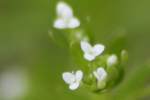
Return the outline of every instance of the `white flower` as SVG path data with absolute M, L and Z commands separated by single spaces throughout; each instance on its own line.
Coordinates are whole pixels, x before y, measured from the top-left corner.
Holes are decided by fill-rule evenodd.
M 59 2 L 57 5 L 56 9 L 57 17 L 57 18 L 54 23 L 54 27 L 60 29 L 64 29 L 69 28 L 73 29 L 71 28 L 75 28 L 79 26 L 80 26 L 80 22 L 77 18 L 73 16 L 73 12 L 71 7 L 67 4 L 64 2 Z
M 100 44 L 97 44 L 92 47 L 89 43 L 85 41 L 81 41 L 80 46 L 81 44 L 81 49 L 83 50 L 84 54 L 84 58 L 89 61 L 91 61 L 95 59 L 98 55 L 102 54 L 102 52 L 103 52 L 105 48 L 104 45 Z
M 100 67 L 98 68 L 97 69 L 97 70 L 93 72 L 94 75 L 98 81 L 99 82 L 101 82 L 106 79 L 107 75 L 107 73 L 104 68 Z
M 66 83 L 69 85 L 69 89 L 74 90 L 78 88 L 83 77 L 83 72 L 79 70 L 77 71 L 75 72 L 77 73 L 71 72 L 73 73 L 68 72 L 64 72 L 62 76 L 63 76 L 63 79 L 65 82 Z
M 107 66 L 112 66 L 117 63 L 118 59 L 116 55 L 114 54 L 112 55 L 107 58 Z

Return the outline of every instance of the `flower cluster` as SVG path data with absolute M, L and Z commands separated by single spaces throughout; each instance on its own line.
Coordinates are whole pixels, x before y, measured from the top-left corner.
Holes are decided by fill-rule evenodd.
M 85 61 L 87 66 L 88 72 L 85 73 L 85 70 L 80 70 L 69 72 L 64 72 L 62 75 L 62 77 L 66 84 L 68 84 L 70 90 L 75 90 L 81 86 L 82 84 L 90 87 L 92 90 L 97 91 L 106 89 L 113 86 L 120 78 L 121 68 L 121 61 L 118 55 L 114 54 L 104 54 L 105 48 L 106 48 L 103 44 L 99 44 L 91 45 L 86 35 L 82 34 L 84 32 L 80 31 L 74 31 L 73 36 L 72 34 L 71 39 L 77 38 L 77 44 L 79 44 L 79 51 L 83 52 L 82 53 L 82 55 L 81 59 Z M 55 21 L 54 22 L 53 27 L 60 30 L 63 29 L 71 29 L 73 30 L 79 27 L 80 26 L 80 22 L 79 19 L 74 16 L 72 8 L 67 4 L 64 2 L 59 2 L 56 7 L 56 11 L 57 17 Z M 71 45 L 74 43 L 70 43 Z
M 104 66 L 96 66 L 96 67 L 90 74 L 95 81 L 96 78 L 96 87 L 97 89 L 101 89 L 105 88 L 107 81 L 107 79 L 109 75 L 107 71 L 107 69 L 108 71 L 110 66 L 110 68 L 113 67 L 116 63 L 117 65 L 118 59 L 117 55 L 113 54 L 109 56 L 108 56 L 106 60 L 106 64 L 107 68 Z M 90 63 L 92 63 L 97 59 L 95 58 L 101 57 L 102 54 L 105 48 L 105 46 L 101 44 L 97 44 L 92 47 L 87 41 L 81 41 L 80 43 L 81 49 L 83 52 L 83 58 Z M 72 73 L 68 72 L 64 72 L 63 74 L 63 78 L 66 83 L 69 84 L 69 88 L 72 90 L 73 90 L 77 89 L 80 85 L 81 82 L 83 78 L 83 73 L 80 69 L 80 71 L 75 72 L 77 73 L 71 72 Z M 73 87 L 73 88 L 71 87 L 72 85 Z M 88 66 L 91 67 L 93 66 Z M 79 73 L 81 74 L 78 74 Z
M 79 20 L 75 17 L 73 16 L 73 12 L 71 7 L 65 3 L 63 2 L 59 2 L 57 5 L 56 9 L 57 15 L 58 16 L 54 23 L 54 27 L 60 29 L 64 29 L 71 28 L 69 29 L 75 28 L 79 26 L 80 26 L 80 24 Z

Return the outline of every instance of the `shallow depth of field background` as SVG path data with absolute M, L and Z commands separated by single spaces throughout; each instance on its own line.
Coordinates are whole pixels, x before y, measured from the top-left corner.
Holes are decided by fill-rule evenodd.
M 80 89 L 76 91 L 70 91 L 67 86 L 63 81 L 61 76 L 62 72 L 73 69 L 68 67 L 72 66 L 69 62 L 69 55 L 68 51 L 64 48 L 60 47 L 53 42 L 49 36 L 48 31 L 52 29 L 52 24 L 54 20 L 55 6 L 58 0 L 12 0 L 1 0 L 0 3 L 0 100 L 107 100 L 107 97 L 103 96 L 101 98 L 100 94 L 94 94 L 87 90 Z M 77 16 L 81 21 L 81 27 L 89 30 L 93 33 L 96 41 L 103 43 L 110 49 L 116 49 L 121 47 L 125 47 L 129 53 L 129 61 L 125 69 L 125 76 L 123 80 L 128 80 L 132 72 L 139 67 L 143 67 L 142 65 L 150 59 L 150 4 L 150 0 L 64 0 L 68 3 L 73 7 L 75 16 Z M 131 89 L 133 94 L 137 90 L 132 90 L 132 87 L 127 88 L 123 85 L 125 89 L 119 95 L 120 100 L 128 100 L 130 99 L 125 99 L 128 94 L 125 92 Z M 142 88 L 146 87 L 150 87 L 150 81 L 148 79 L 145 83 L 136 87 Z M 144 97 L 138 100 L 150 100 L 150 92 Z M 117 88 L 122 84 L 124 84 L 124 81 L 122 81 Z M 135 79 L 135 83 L 133 86 L 137 84 Z M 111 100 L 116 100 L 112 98 Z M 141 75 L 144 73 L 140 73 Z

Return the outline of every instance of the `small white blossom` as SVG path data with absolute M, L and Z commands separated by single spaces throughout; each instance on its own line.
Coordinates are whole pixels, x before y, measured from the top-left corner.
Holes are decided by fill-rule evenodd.
M 105 48 L 104 45 L 100 44 L 97 44 L 92 47 L 89 43 L 85 41 L 81 41 L 80 46 L 81 44 L 81 48 L 84 53 L 84 58 L 89 61 L 91 61 L 95 59 L 98 55 L 102 54 L 102 52 L 103 52 Z
M 65 83 L 69 85 L 69 89 L 74 90 L 78 88 L 80 84 L 83 77 L 83 72 L 80 70 L 79 70 L 74 73 L 73 71 L 72 73 L 68 72 L 64 72 L 62 76 L 64 81 L 65 81 Z
M 73 16 L 73 12 L 71 7 L 67 4 L 64 2 L 59 2 L 56 7 L 57 18 L 54 23 L 54 27 L 60 29 L 75 28 L 80 26 L 80 22 L 77 18 Z
M 98 81 L 99 82 L 101 82 L 106 79 L 107 75 L 107 73 L 104 68 L 100 67 L 98 68 L 97 69 L 97 70 L 93 72 L 94 75 Z
M 114 54 L 110 56 L 107 58 L 107 66 L 112 66 L 118 62 L 118 59 L 116 55 Z

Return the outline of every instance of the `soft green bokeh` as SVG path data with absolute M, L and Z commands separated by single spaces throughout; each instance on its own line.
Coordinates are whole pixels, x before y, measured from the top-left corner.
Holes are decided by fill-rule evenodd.
M 123 79 L 120 84 L 119 84 L 110 91 L 100 94 L 95 94 L 89 91 L 84 87 L 75 91 L 70 91 L 67 86 L 62 79 L 61 73 L 65 71 L 69 71 L 74 69 L 78 69 L 78 66 L 73 65 L 70 56 L 68 49 L 59 46 L 55 44 L 49 36 L 48 31 L 54 32 L 52 25 L 55 18 L 55 7 L 58 0 L 25 0 L 21 1 L 15 0 L 1 0 L 0 3 L 0 70 L 0 74 L 7 70 L 15 68 L 22 69 L 27 72 L 27 87 L 26 93 L 18 100 L 139 100 L 150 100 L 150 52 L 150 12 L 150 1 L 148 0 L 64 0 L 73 7 L 74 13 L 81 21 L 81 27 L 92 34 L 93 34 L 93 41 L 102 43 L 106 45 L 106 52 L 114 53 L 118 53 L 119 49 L 127 49 L 129 54 L 129 59 L 128 63 L 125 67 L 125 74 Z

